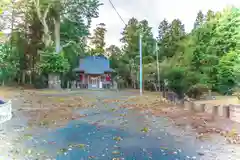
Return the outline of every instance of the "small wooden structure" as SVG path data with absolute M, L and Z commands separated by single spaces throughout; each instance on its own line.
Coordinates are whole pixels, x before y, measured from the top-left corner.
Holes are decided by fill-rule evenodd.
M 106 57 L 102 56 L 89 56 L 79 60 L 79 66 L 73 70 L 76 74 L 76 80 L 73 87 L 80 88 L 86 88 L 90 89 L 99 88 L 109 88 L 113 85 L 112 84 L 111 74 L 114 70 L 110 68 L 110 63 L 108 59 Z

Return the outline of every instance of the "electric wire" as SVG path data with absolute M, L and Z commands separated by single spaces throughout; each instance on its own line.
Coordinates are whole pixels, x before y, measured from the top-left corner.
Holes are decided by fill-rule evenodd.
M 111 0 L 109 0 L 109 4 L 110 3 L 112 7 L 115 11 L 121 20 L 124 24 L 126 27 L 126 24 L 123 19 L 122 17 L 117 10 Z

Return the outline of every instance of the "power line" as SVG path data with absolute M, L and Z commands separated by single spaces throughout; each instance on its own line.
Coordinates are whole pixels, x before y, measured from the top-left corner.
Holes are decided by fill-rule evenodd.
M 140 95 L 142 95 L 143 89 L 143 83 L 142 68 L 142 37 L 140 32 L 139 39 L 139 48 L 140 62 L 140 76 L 139 74 L 140 82 Z M 110 1 L 112 0 L 109 0 L 109 2 L 115 11 L 118 15 L 121 20 L 124 24 L 126 26 L 127 26 L 123 19 L 119 13 L 116 9 L 112 2 Z
M 111 0 L 109 0 L 109 2 L 115 11 L 118 15 L 121 20 L 124 24 L 126 27 L 126 24 L 121 16 L 115 7 Z

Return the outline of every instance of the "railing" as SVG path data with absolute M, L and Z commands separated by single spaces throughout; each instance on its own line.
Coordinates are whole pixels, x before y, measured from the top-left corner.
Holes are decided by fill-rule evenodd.
M 1 124 L 11 119 L 12 117 L 12 103 L 10 99 L 9 101 L 5 103 L 0 105 L 0 124 Z

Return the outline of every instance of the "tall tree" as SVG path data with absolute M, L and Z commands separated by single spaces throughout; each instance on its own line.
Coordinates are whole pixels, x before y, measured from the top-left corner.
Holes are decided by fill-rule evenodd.
M 161 45 L 161 49 L 162 47 L 165 52 L 162 54 L 167 57 L 172 57 L 176 52 L 178 48 L 178 44 L 183 37 L 184 37 L 185 33 L 184 25 L 182 23 L 179 19 L 175 19 L 171 22 L 169 30 L 165 35 L 162 40 Z
M 92 45 L 94 45 L 93 53 L 96 54 L 103 54 L 105 51 L 105 35 L 107 30 L 106 29 L 106 25 L 103 23 L 101 23 L 97 25 L 96 29 L 94 29 L 93 34 L 92 38 L 91 36 L 91 41 Z
M 210 21 L 211 20 L 215 17 L 215 13 L 211 10 L 208 10 L 206 16 L 206 21 Z
M 129 20 L 122 33 L 122 37 L 120 40 L 123 44 L 123 54 L 121 66 L 122 70 L 120 71 L 124 77 L 122 77 L 127 83 L 128 84 L 132 85 L 132 87 L 135 87 L 136 82 L 137 78 L 136 77 L 137 71 L 136 71 L 138 67 L 137 65 L 139 57 L 138 58 L 139 52 L 139 30 L 140 26 L 139 25 L 139 21 L 135 18 L 134 17 Z
M 120 55 L 121 53 L 121 51 L 119 47 L 115 45 L 110 45 L 107 49 L 106 47 L 106 51 L 107 57 L 115 57 Z
M 196 19 L 194 23 L 194 29 L 195 29 L 202 25 L 204 21 L 204 13 L 203 15 L 202 11 L 199 11 L 197 15 Z
M 55 42 L 56 46 L 56 51 L 59 52 L 61 48 L 60 47 L 60 20 L 64 18 L 68 19 L 73 22 L 78 22 L 84 20 L 86 21 L 88 27 L 90 27 L 92 17 L 93 18 L 97 18 L 98 16 L 98 7 L 102 4 L 97 0 L 85 0 L 81 1 L 75 0 L 64 0 L 58 1 L 52 0 L 48 1 L 32 0 L 34 4 L 38 17 L 42 24 L 44 29 L 44 41 L 47 46 L 51 45 L 51 33 L 50 29 L 54 28 L 53 29 L 52 33 L 54 33 Z M 50 23 L 49 19 L 54 19 L 53 23 Z M 53 26 L 55 27 L 50 27 Z
M 16 50 L 15 46 L 12 50 L 9 43 L 5 43 L 0 45 L 0 61 L 1 65 L 0 70 L 0 79 L 3 86 L 5 83 L 5 81 L 13 79 L 11 78 L 15 76 L 16 76 L 17 73 L 19 69 L 19 56 L 16 51 L 15 48 Z
M 155 43 L 155 39 L 154 39 L 152 31 L 152 27 L 150 27 L 147 20 L 143 20 L 139 22 L 139 32 L 141 33 L 142 39 L 142 51 L 143 57 L 147 56 L 146 57 L 145 59 L 148 59 L 147 62 L 149 59 L 154 53 Z M 145 61 L 144 58 L 143 61 Z
M 167 51 L 167 47 L 168 49 L 167 44 L 169 40 L 170 25 L 168 21 L 165 19 L 162 21 L 161 21 L 158 27 L 158 35 L 157 39 L 158 41 L 158 45 L 159 51 L 158 49 L 159 59 L 162 60 L 164 55 L 166 55 L 166 54 L 168 50 Z
M 86 45 L 86 38 L 89 34 L 89 30 L 91 23 L 91 19 L 98 17 L 98 8 L 100 4 L 98 0 L 91 0 L 89 1 L 85 0 L 81 1 L 75 0 L 64 1 L 66 0 L 56 1 L 45 1 L 33 0 L 29 1 L 25 0 L 18 0 L 17 2 L 19 6 L 16 9 L 16 13 L 20 12 L 22 16 L 21 21 L 17 28 L 17 29 L 24 34 L 19 34 L 26 40 L 28 40 L 24 47 L 24 55 L 21 59 L 26 62 L 20 64 L 27 64 L 27 70 L 31 69 L 39 69 L 39 66 L 34 64 L 39 64 L 42 58 L 39 56 L 46 56 L 39 51 L 55 53 L 60 51 L 69 52 L 68 54 L 63 54 L 59 55 L 61 60 L 63 55 L 70 61 L 69 57 L 71 57 L 73 53 L 75 57 L 80 53 L 84 53 L 83 51 Z M 67 25 L 72 30 L 65 29 Z M 77 65 L 71 61 L 71 66 Z M 61 24 L 64 27 L 60 27 Z M 55 43 L 55 46 L 52 45 Z M 20 70 L 23 71 L 23 68 Z M 50 65 L 54 65 L 53 63 Z M 56 48 L 53 50 L 51 49 Z
M 235 88 L 238 84 L 239 82 L 237 78 L 237 71 L 239 74 L 239 71 L 235 70 L 239 62 L 239 53 L 232 51 L 223 56 L 220 60 L 218 66 L 218 72 L 217 76 L 218 80 L 218 86 L 217 84 L 219 91 L 220 91 L 224 93 L 232 93 Z
M 123 44 L 123 46 L 124 52 L 128 54 L 129 58 L 134 58 L 138 53 L 139 32 L 138 34 L 137 31 L 139 31 L 139 21 L 135 18 L 134 17 L 129 20 L 127 25 L 125 27 L 122 33 L 122 38 L 120 40 Z
M 155 40 L 154 41 L 152 30 L 151 32 L 152 28 L 149 25 L 147 20 L 138 21 L 136 18 L 131 18 L 128 22 L 127 26 L 125 27 L 123 33 L 122 31 L 122 36 L 121 41 L 124 45 L 124 47 L 123 48 L 125 53 L 128 54 L 129 58 L 134 59 L 138 55 L 139 49 L 139 37 L 141 33 L 142 39 L 142 51 L 144 56 L 147 55 L 145 56 L 152 54 L 153 52 L 153 48 Z
M 128 22 L 122 33 L 122 36 L 121 41 L 123 44 L 123 62 L 125 65 L 125 70 L 128 71 L 128 76 L 124 79 L 127 79 L 129 84 L 131 84 L 135 89 L 138 80 L 139 68 L 139 37 L 141 34 L 142 38 L 142 47 L 143 63 L 146 64 L 153 62 L 154 57 L 155 40 L 153 37 L 152 29 L 149 25 L 147 20 L 138 21 L 136 18 L 131 18 Z M 126 75 L 127 75 L 125 71 L 124 73 Z
M 165 20 L 161 21 L 158 27 L 158 40 L 163 40 L 163 39 L 166 35 L 167 32 L 168 34 L 170 27 L 170 25 L 166 19 L 163 19 Z

